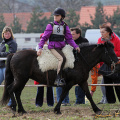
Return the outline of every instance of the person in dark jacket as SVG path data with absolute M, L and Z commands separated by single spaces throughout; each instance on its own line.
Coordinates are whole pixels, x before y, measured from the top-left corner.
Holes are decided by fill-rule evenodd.
M 87 39 L 82 37 L 81 34 L 81 29 L 76 27 L 75 28 L 71 28 L 72 39 L 74 40 L 77 45 L 79 45 L 79 44 L 87 42 L 88 44 L 88 40 Z M 74 105 L 81 104 L 85 104 L 85 95 L 82 89 L 80 88 L 82 87 L 76 86 L 75 89 L 76 101 Z M 69 93 L 68 93 L 65 98 L 62 102 L 62 106 L 69 106 L 70 105 L 69 100 Z M 62 93 L 62 87 L 57 87 L 56 89 L 57 97 L 57 101 L 59 101 L 61 93 Z M 74 49 L 73 51 L 75 55 L 76 50 Z
M 6 26 L 3 28 L 2 35 L 3 40 L 0 44 L 0 57 L 7 57 L 7 55 L 9 55 L 11 53 L 15 53 L 17 50 L 17 43 L 12 39 L 14 39 L 12 29 L 10 27 Z M 0 85 L 2 83 L 5 78 L 5 60 L 0 60 Z M 11 104 L 11 99 L 8 104 L 9 107 Z
M 87 39 L 82 37 L 81 34 L 81 29 L 77 27 L 73 28 L 71 28 L 71 31 L 72 37 L 76 44 L 78 45 L 82 43 L 88 43 L 88 40 Z M 85 104 L 85 94 L 83 90 L 82 90 L 80 86 L 76 86 L 75 89 L 75 91 L 76 101 L 74 105 L 83 104 Z M 75 50 L 73 51 L 74 53 L 75 55 Z

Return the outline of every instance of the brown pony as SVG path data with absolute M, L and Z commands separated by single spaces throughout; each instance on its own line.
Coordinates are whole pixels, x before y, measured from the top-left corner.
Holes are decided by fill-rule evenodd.
M 24 50 L 8 56 L 7 61 L 5 77 L 5 83 L 3 96 L 1 102 L 1 103 L 5 105 L 9 100 L 11 97 L 12 101 L 11 108 L 14 112 L 16 111 L 16 107 L 18 103 L 18 112 L 21 113 L 26 113 L 26 112 L 23 107 L 22 104 L 20 97 L 22 91 L 25 86 L 25 85 L 30 78 L 37 81 L 38 82 L 45 85 L 54 86 L 54 81 L 56 77 L 56 71 L 52 70 L 50 70 L 46 72 L 42 72 L 39 68 L 38 64 L 36 51 L 32 50 Z M 78 84 L 84 91 L 87 97 L 90 102 L 94 112 L 96 113 L 100 113 L 101 111 L 96 105 L 93 100 L 90 94 L 88 86 L 87 80 L 89 76 L 89 72 L 96 64 L 100 62 L 104 62 L 109 65 L 114 61 L 115 63 L 119 60 L 118 59 L 114 52 L 114 47 L 112 43 L 108 42 L 104 44 L 97 45 L 97 44 L 92 45 L 88 44 L 83 44 L 80 46 L 81 52 L 77 54 L 77 61 L 74 62 L 74 68 L 72 69 L 68 68 L 64 70 L 63 71 L 63 78 L 64 76 L 66 82 L 66 86 L 63 86 L 63 91 L 61 95 L 60 99 L 57 105 L 55 106 L 54 111 L 55 113 L 60 114 L 60 107 L 63 100 L 70 89 L 76 84 Z M 47 79 L 48 77 L 49 81 L 49 85 Z M 17 99 L 17 103 L 16 102 Z

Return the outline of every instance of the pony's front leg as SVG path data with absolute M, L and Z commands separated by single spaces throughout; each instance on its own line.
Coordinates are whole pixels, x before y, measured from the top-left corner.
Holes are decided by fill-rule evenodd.
M 66 85 L 68 86 L 64 86 L 62 90 L 62 94 L 60 95 L 60 99 L 58 103 L 57 104 L 54 109 L 54 113 L 59 114 L 61 114 L 60 109 L 61 104 L 65 97 L 69 91 L 71 89 L 72 85 Z
M 82 87 L 85 92 L 86 96 L 90 102 L 94 112 L 97 114 L 100 114 L 102 112 L 96 105 L 93 100 L 89 90 L 87 80 L 86 82 L 82 84 L 82 86 L 80 85 L 78 86 Z

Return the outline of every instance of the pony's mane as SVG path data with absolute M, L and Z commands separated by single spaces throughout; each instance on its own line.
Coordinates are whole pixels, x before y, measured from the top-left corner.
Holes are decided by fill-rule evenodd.
M 107 41 L 107 44 L 111 46 L 113 49 L 114 47 L 113 43 L 109 42 L 111 41 Z
M 89 54 L 96 46 L 97 48 L 97 44 L 85 43 L 81 43 L 83 44 L 79 44 L 80 50 L 81 48 L 81 53 L 84 54 Z
M 81 48 L 86 47 L 96 46 L 98 44 L 86 43 L 83 43 L 79 44 L 80 49 Z

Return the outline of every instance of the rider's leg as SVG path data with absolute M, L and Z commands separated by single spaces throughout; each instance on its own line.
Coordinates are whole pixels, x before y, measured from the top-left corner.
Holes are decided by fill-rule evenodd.
M 51 49 L 52 54 L 58 59 L 58 63 L 57 72 L 57 77 L 54 84 L 55 84 L 56 86 L 59 81 L 59 85 L 65 85 L 65 83 L 63 79 L 62 78 L 62 71 L 66 61 L 66 58 L 61 50 L 57 49 Z M 62 80 L 61 81 L 61 79 L 62 79 Z

